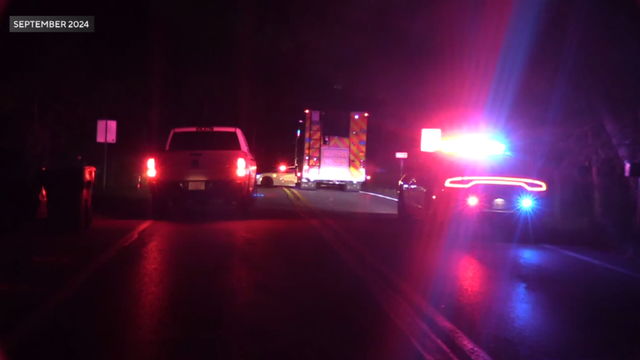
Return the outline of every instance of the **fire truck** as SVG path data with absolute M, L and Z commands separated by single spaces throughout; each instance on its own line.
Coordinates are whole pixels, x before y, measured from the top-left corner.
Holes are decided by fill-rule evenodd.
M 339 185 L 343 191 L 360 191 L 362 184 L 366 180 L 365 163 L 367 140 L 367 129 L 368 113 L 355 111 L 349 112 L 310 110 L 304 110 L 305 115 L 298 133 L 296 148 L 296 164 L 298 175 L 297 187 L 307 190 L 314 190 L 320 185 Z

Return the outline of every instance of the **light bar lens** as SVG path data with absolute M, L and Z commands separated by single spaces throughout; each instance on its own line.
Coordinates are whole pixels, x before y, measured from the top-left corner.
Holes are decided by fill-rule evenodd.
M 503 155 L 506 149 L 506 145 L 494 140 L 492 140 L 480 135 L 475 135 L 471 136 L 467 136 L 459 138 L 443 140 L 441 144 L 441 151 L 445 153 L 450 153 L 462 156 L 476 158 L 484 157 L 492 155 Z
M 458 177 L 450 178 L 445 181 L 445 187 L 456 188 L 469 188 L 475 185 L 497 185 L 520 186 L 529 191 L 538 192 L 547 191 L 547 186 L 544 182 L 537 180 L 524 178 L 502 177 L 494 177 L 470 176 L 468 177 Z
M 478 205 L 479 201 L 479 199 L 475 196 L 471 196 L 467 198 L 467 204 L 472 207 Z
M 432 152 L 443 151 L 441 152 L 467 157 L 480 158 L 492 155 L 501 155 L 505 153 L 506 149 L 506 145 L 498 141 L 490 139 L 482 135 L 470 135 L 452 138 L 447 138 L 443 139 L 441 129 L 422 129 L 421 138 L 421 152 Z
M 421 152 L 435 152 L 441 149 L 441 138 L 442 136 L 441 129 L 422 129 L 421 140 Z

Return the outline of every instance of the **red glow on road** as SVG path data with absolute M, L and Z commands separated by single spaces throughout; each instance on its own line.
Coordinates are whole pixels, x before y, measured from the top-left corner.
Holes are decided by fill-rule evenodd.
M 132 332 L 132 336 L 146 338 L 151 338 L 162 329 L 161 317 L 167 300 L 166 281 L 166 252 L 163 252 L 163 246 L 160 240 L 151 242 L 142 249 L 142 259 L 139 264 L 137 276 L 131 277 L 132 298 L 136 316 L 132 318 L 134 326 L 128 328 Z
M 458 271 L 458 275 L 462 291 L 461 300 L 464 302 L 476 302 L 480 301 L 480 294 L 483 286 L 484 270 L 482 264 L 472 257 L 467 254 L 460 262 Z

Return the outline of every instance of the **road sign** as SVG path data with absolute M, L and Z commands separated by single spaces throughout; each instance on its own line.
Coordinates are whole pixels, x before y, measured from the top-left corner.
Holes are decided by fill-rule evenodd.
M 408 158 L 408 153 L 406 152 L 396 152 L 396 158 L 400 159 L 404 159 Z
M 115 120 L 97 120 L 97 143 L 116 143 L 116 134 L 117 124 Z
M 97 120 L 97 135 L 96 139 L 98 143 L 105 143 L 104 157 L 103 178 L 103 190 L 106 189 L 107 171 L 107 145 L 110 143 L 116 143 L 116 128 L 117 122 L 114 120 Z

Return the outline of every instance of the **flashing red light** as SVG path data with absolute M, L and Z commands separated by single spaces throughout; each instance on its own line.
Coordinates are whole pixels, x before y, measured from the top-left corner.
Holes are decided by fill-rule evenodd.
M 467 198 L 467 203 L 468 205 L 473 207 L 477 205 L 478 205 L 479 201 L 478 197 L 474 196 L 471 196 Z
M 482 184 L 493 185 L 497 185 L 520 186 L 529 191 L 536 192 L 542 192 L 547 190 L 547 186 L 544 182 L 537 180 L 523 178 L 503 177 L 493 177 L 489 176 L 485 177 L 481 176 L 470 176 L 468 177 L 458 177 L 450 178 L 445 181 L 445 187 L 456 188 L 469 188 L 475 185 Z M 535 185 L 537 186 L 530 186 Z
M 297 174 L 297 176 L 301 176 L 302 175 L 299 171 Z
M 368 113 L 364 113 L 364 116 L 367 117 L 370 115 Z
M 149 158 L 147 161 L 147 176 L 151 178 L 155 177 L 157 175 L 155 159 L 153 158 Z
M 246 162 L 244 158 L 238 158 L 237 161 L 237 172 L 236 170 L 237 175 L 241 177 L 246 175 L 247 173 L 246 166 Z
M 280 167 L 279 165 L 279 170 L 282 172 L 286 171 L 287 167 L 285 165 L 281 165 Z
M 308 113 L 309 113 L 309 110 L 307 109 L 303 112 Z

